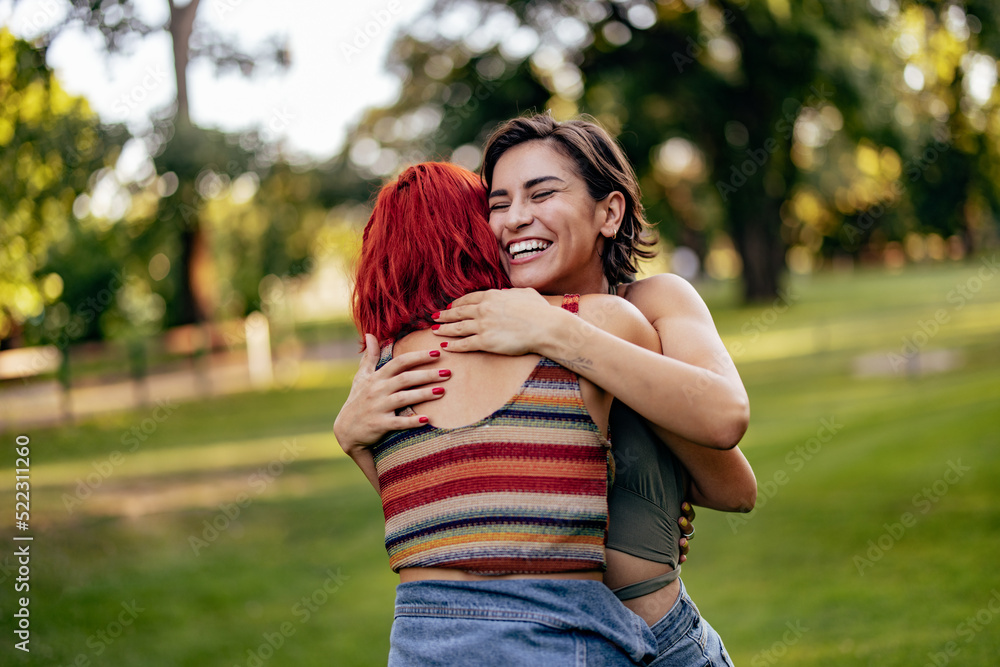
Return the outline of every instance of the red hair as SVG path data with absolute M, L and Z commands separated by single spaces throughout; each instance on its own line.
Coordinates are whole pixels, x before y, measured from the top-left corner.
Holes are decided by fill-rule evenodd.
M 460 296 L 476 290 L 509 287 L 510 283 L 502 268 L 497 241 L 487 222 L 487 200 L 485 186 L 475 174 L 455 165 L 446 163 L 422 163 L 405 169 L 398 179 L 382 187 L 364 232 L 352 301 L 353 318 L 360 333 L 372 333 L 380 343 L 431 325 L 430 315 Z

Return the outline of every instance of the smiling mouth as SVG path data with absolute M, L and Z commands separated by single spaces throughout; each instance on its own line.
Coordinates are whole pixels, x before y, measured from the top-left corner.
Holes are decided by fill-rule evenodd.
M 538 239 L 530 239 L 532 240 L 519 241 L 510 244 L 507 249 L 508 254 L 515 260 L 527 258 L 539 254 L 547 249 L 551 244 L 551 242 Z

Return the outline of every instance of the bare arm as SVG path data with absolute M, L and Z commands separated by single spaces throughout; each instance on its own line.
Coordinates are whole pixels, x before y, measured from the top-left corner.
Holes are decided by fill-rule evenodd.
M 637 308 L 621 297 L 605 294 L 591 294 L 582 296 L 580 300 L 579 317 L 573 316 L 572 326 L 566 331 L 566 335 L 571 339 L 595 327 L 602 332 L 658 354 L 660 349 L 660 343 L 655 330 Z M 585 400 L 591 395 L 598 402 L 591 411 L 594 420 L 607 436 L 608 417 L 614 395 L 605 388 L 587 379 L 580 373 Z M 562 359 L 552 359 L 568 368 L 573 368 L 573 362 Z M 580 328 L 583 323 L 586 327 Z
M 728 450 L 714 450 L 696 444 L 654 426 L 653 430 L 667 445 L 683 465 L 688 473 L 689 485 L 687 496 L 693 504 L 720 511 L 735 512 L 750 512 L 756 503 L 757 488 L 755 476 L 749 463 L 738 446 Z
M 349 455 L 362 471 L 377 493 L 381 493 L 376 469 L 372 452 L 369 448 L 360 448 L 349 454 Z
M 747 401 L 746 393 L 735 367 L 719 336 L 706 306 L 687 281 L 665 273 L 627 286 L 625 293 L 652 321 L 662 342 L 665 355 L 694 360 L 700 365 L 708 364 L 706 373 L 713 372 L 729 383 L 737 401 Z M 745 432 L 749 417 L 748 401 L 743 414 L 730 414 L 735 441 L 733 447 L 721 451 L 704 447 L 656 423 L 652 423 L 654 431 L 671 449 L 690 474 L 689 497 L 693 503 L 721 511 L 750 512 L 755 505 L 757 492 L 756 480 L 749 462 L 736 444 Z M 695 399 L 701 391 L 709 391 L 711 387 L 707 374 L 704 382 L 696 384 L 691 391 Z M 724 412 L 720 417 L 728 418 Z
M 574 321 L 571 313 L 542 307 L 545 300 L 529 289 L 478 292 L 458 299 L 451 308 L 440 313 L 439 335 L 467 336 L 462 340 L 449 343 L 448 351 L 481 350 L 504 354 L 536 353 L 556 360 L 620 399 L 653 424 L 697 444 L 714 449 L 730 449 L 738 443 L 746 429 L 749 416 L 748 399 L 736 369 L 716 331 L 707 307 L 691 286 L 679 277 L 664 274 L 632 286 L 625 297 L 639 308 L 655 328 L 664 347 L 662 355 L 620 339 L 588 322 Z
M 736 444 L 742 436 L 749 416 L 745 389 L 701 299 L 683 279 L 667 275 L 647 279 L 630 286 L 625 294 L 655 326 L 665 355 L 674 357 L 638 356 L 642 363 L 626 366 L 626 357 L 617 357 L 619 349 L 628 350 L 628 344 L 571 328 L 571 324 L 544 324 L 547 312 L 536 310 L 534 290 L 509 290 L 485 295 L 502 297 L 491 304 L 484 298 L 475 317 L 463 323 L 460 309 L 464 300 L 458 301 L 439 321 L 456 321 L 470 329 L 486 328 L 468 339 L 490 351 L 511 354 L 534 351 L 535 337 L 557 332 L 551 347 L 563 346 L 563 362 L 599 384 L 606 381 L 617 388 L 617 397 L 643 415 L 690 473 L 690 499 L 699 505 L 724 511 L 750 511 L 756 500 L 756 481 L 750 465 Z M 687 438 L 676 431 L 687 427 Z

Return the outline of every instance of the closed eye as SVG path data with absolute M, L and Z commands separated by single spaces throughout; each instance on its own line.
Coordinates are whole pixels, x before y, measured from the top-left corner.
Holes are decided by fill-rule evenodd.
M 554 190 L 549 190 L 545 191 L 541 191 L 536 193 L 532 195 L 532 199 L 542 199 L 554 193 Z
M 492 211 L 496 211 L 505 209 L 509 207 L 509 203 L 505 202 L 499 202 L 494 204 L 490 205 L 489 210 Z

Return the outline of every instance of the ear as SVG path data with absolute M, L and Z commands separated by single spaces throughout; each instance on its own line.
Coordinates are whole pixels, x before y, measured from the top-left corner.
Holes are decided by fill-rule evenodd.
M 607 238 L 613 238 L 624 219 L 625 209 L 625 199 L 622 193 L 618 191 L 612 191 L 605 199 L 600 202 L 604 215 L 604 219 L 601 224 L 600 229 L 600 233 Z

